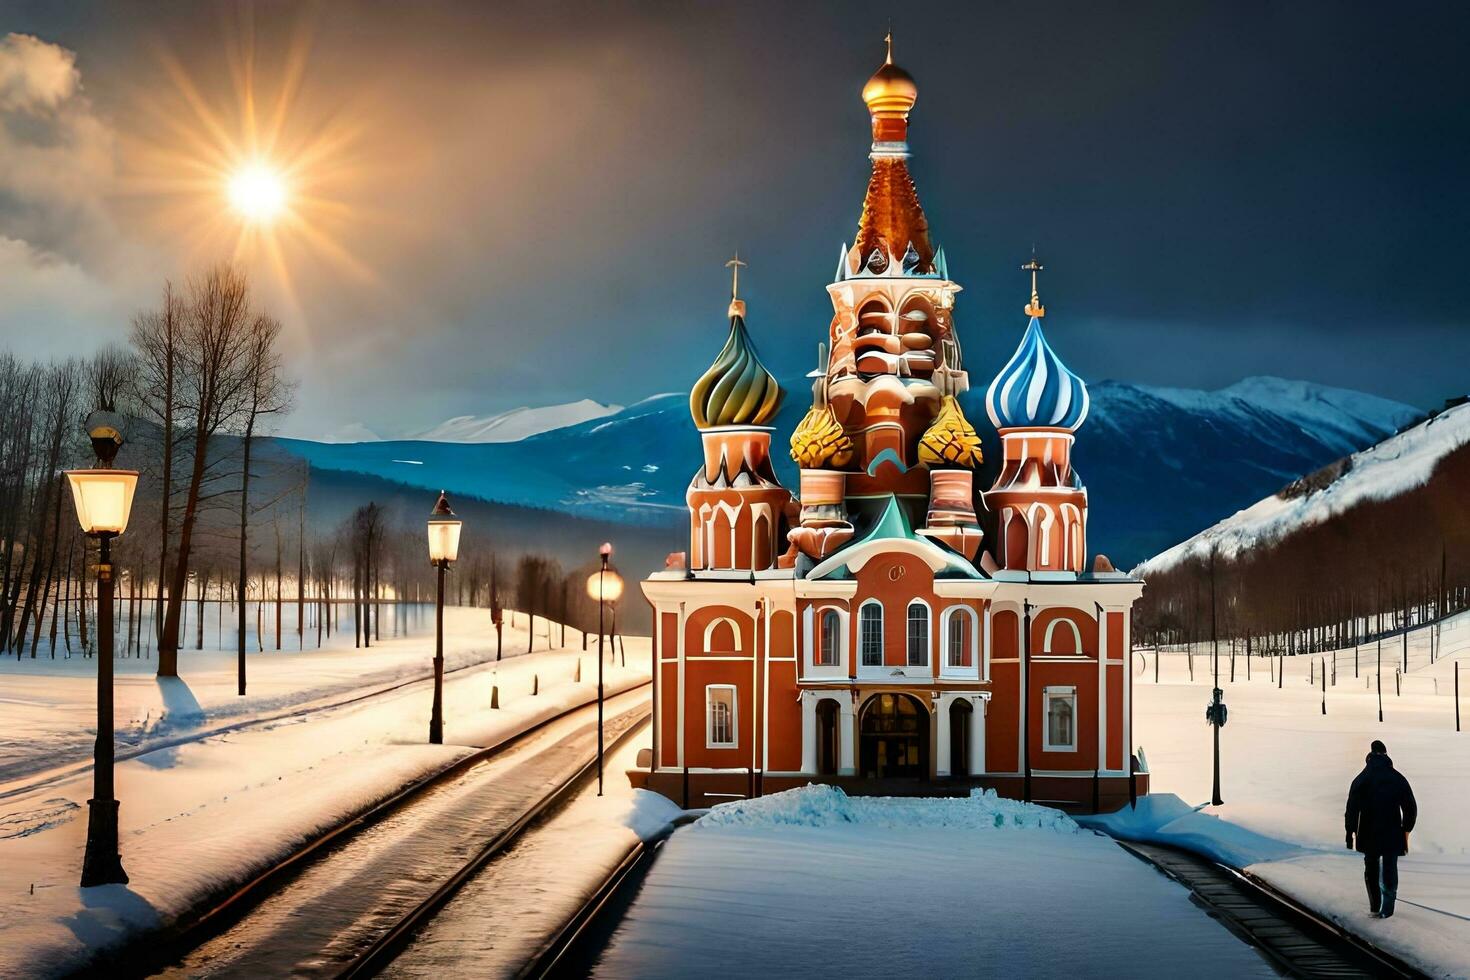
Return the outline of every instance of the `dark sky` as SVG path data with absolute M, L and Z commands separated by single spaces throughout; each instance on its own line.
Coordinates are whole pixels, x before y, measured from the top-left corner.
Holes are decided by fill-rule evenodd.
M 1021 337 L 1026 284 L 1017 267 L 1037 246 L 1052 345 L 1085 378 L 1216 388 L 1253 373 L 1352 386 L 1426 407 L 1470 387 L 1470 188 L 1470 84 L 1464 63 L 1470 8 L 1458 3 L 595 4 L 266 4 L 244 18 L 234 8 L 184 3 L 61 5 L 9 1 L 0 26 L 76 54 L 71 127 L 96 142 L 72 180 L 0 175 L 1 328 L 12 346 L 89 343 L 123 331 L 129 311 L 209 257 L 214 239 L 182 232 L 171 184 L 181 131 L 196 123 L 179 91 L 181 76 L 229 130 L 240 125 L 239 49 L 253 40 L 251 88 L 270 104 L 295 63 L 303 68 L 284 111 L 282 146 L 301 148 L 334 134 L 311 164 L 319 207 L 276 265 L 247 251 L 263 302 L 281 314 L 301 391 L 286 431 L 313 436 L 358 423 L 387 435 L 464 414 L 587 397 L 622 402 L 687 387 L 722 344 L 730 252 L 750 261 L 742 282 L 758 347 L 778 377 L 806 370 L 831 315 L 824 287 L 855 228 L 865 182 L 869 136 L 860 87 L 882 59 L 882 34 L 892 20 L 897 61 L 917 78 L 911 163 L 935 238 L 963 287 L 957 314 L 974 383 L 985 384 Z M 0 58 L 0 131 L 35 144 L 41 110 L 18 108 Z

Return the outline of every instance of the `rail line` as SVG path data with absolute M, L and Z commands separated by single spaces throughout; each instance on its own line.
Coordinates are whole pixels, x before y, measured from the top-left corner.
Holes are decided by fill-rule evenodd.
M 366 691 L 358 690 L 336 695 L 328 695 L 266 714 L 252 716 L 206 728 L 198 728 L 176 736 L 138 743 L 115 751 L 115 762 L 122 762 L 149 753 L 203 741 L 210 738 L 332 710 L 380 697 L 411 686 L 430 682 L 434 674 L 427 673 L 406 678 Z M 0 800 L 13 798 L 90 771 L 94 762 L 89 756 L 49 769 L 16 777 L 0 785 Z M 446 676 L 516 659 L 527 654 L 520 654 L 515 657 L 498 660 L 485 660 L 445 669 Z
M 1189 890 L 1194 901 L 1243 940 L 1257 949 L 1274 967 L 1287 976 L 1305 978 L 1425 978 L 1425 974 L 1373 944 L 1299 904 L 1258 877 L 1218 863 L 1194 853 L 1162 844 L 1118 841 L 1121 847 Z
M 595 756 L 527 809 L 510 825 L 490 840 L 427 897 L 396 922 L 337 975 L 341 980 L 374 976 L 392 961 L 411 940 L 416 932 L 426 923 L 477 873 L 514 843 L 526 829 L 565 804 L 595 775 L 597 761 Z M 639 719 L 614 738 L 604 750 L 610 755 L 649 724 L 651 711 L 645 711 Z
M 421 778 L 315 838 L 242 885 L 223 892 L 200 910 L 181 919 L 162 933 L 154 933 L 100 961 L 89 964 L 84 973 L 107 967 L 121 975 L 144 976 L 168 969 L 248 916 L 253 910 L 284 889 L 318 862 L 352 843 L 360 835 L 398 815 L 410 813 L 413 804 L 481 764 L 493 762 L 541 736 L 558 723 L 595 709 L 595 700 L 567 708 L 494 745 L 476 751 Z M 638 715 L 626 730 L 615 737 L 614 744 L 619 744 L 633 730 L 647 723 L 647 706 L 621 713 Z M 609 703 L 645 691 L 650 682 L 643 682 L 609 697 Z M 592 762 L 578 768 L 579 776 L 596 763 Z

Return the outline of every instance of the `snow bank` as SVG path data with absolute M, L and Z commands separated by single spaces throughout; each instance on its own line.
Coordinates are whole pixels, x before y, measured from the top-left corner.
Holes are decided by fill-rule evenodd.
M 838 787 L 814 784 L 763 797 L 720 804 L 693 824 L 696 828 L 739 827 L 829 827 L 846 824 L 898 830 L 949 828 L 967 830 L 1012 829 L 1040 830 L 1066 834 L 1078 834 L 1079 826 L 1065 813 L 1051 808 L 998 797 L 993 790 L 974 790 L 968 798 L 850 797 Z

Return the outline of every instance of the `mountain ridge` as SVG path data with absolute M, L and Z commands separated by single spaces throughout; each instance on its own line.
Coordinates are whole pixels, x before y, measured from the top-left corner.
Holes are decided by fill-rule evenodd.
M 1215 392 L 1154 388 L 1109 380 L 1091 384 L 1092 415 L 1079 433 L 1075 461 L 1089 491 L 1092 551 L 1106 553 L 1123 568 L 1142 560 L 1305 473 L 1384 438 L 1421 414 L 1410 406 L 1350 390 L 1276 378 L 1251 378 Z M 700 457 L 698 437 L 688 415 L 687 395 L 675 392 L 654 395 L 612 413 L 505 442 L 440 442 L 417 440 L 330 444 L 282 438 L 281 447 L 320 468 L 364 473 L 420 486 L 640 526 L 672 526 L 684 522 L 684 491 Z M 786 440 L 806 408 L 810 380 L 802 377 L 783 382 L 787 396 L 774 422 L 777 474 L 789 488 L 797 485 L 797 470 L 784 451 Z M 963 393 L 960 403 L 981 434 L 989 466 L 999 457 L 998 439 L 985 417 L 983 389 Z M 976 485 L 989 485 L 983 472 Z

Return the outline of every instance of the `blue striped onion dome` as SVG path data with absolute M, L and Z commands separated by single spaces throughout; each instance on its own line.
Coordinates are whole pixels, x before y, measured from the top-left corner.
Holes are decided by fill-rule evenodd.
M 1056 427 L 1074 430 L 1080 426 L 1088 413 L 1090 401 L 1084 382 L 1064 365 L 1047 343 L 1037 317 L 1033 317 L 1017 350 L 992 382 L 986 396 L 987 413 L 997 429 L 1033 427 Z

